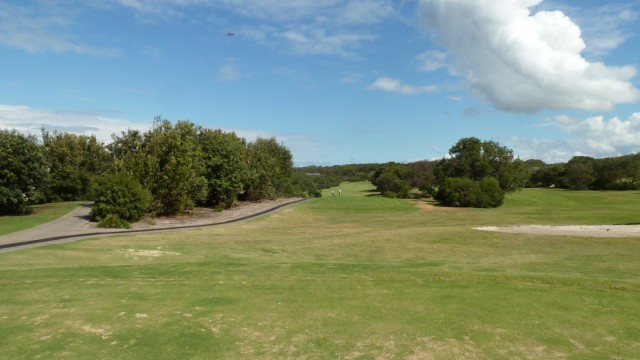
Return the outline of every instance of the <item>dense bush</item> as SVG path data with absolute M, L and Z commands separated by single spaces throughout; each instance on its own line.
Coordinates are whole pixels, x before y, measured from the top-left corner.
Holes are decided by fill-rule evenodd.
M 98 222 L 97 227 L 100 228 L 105 228 L 126 229 L 130 229 L 131 227 L 130 223 L 120 218 L 116 215 L 108 215 L 103 219 Z
M 436 200 L 440 201 L 443 205 L 459 207 L 475 207 L 482 208 L 497 207 L 503 204 L 505 190 L 501 189 L 498 180 L 493 178 L 486 178 L 480 181 L 473 181 L 468 178 L 447 178 L 444 183 L 439 189 L 436 195 Z
M 0 186 L 0 215 L 25 215 L 30 214 L 32 210 L 28 203 L 26 195 L 22 193 L 23 192 L 16 188 L 9 188 Z
M 98 178 L 93 192 L 95 204 L 92 210 L 93 218 L 98 221 L 105 219 L 110 215 L 114 215 L 123 220 L 131 222 L 135 222 L 144 216 L 149 208 L 151 196 L 148 190 L 143 189 L 139 182 L 129 175 L 123 174 L 104 176 Z

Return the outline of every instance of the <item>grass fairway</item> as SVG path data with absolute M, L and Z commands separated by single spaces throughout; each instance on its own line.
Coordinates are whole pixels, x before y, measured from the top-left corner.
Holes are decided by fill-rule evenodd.
M 87 203 L 82 201 L 76 201 L 74 202 L 63 202 L 46 204 L 33 206 L 34 211 L 31 215 L 25 216 L 0 216 L 0 236 L 32 227 L 54 220 L 66 214 L 82 204 Z
M 640 238 L 593 238 L 491 233 L 472 230 L 474 226 L 543 223 L 563 224 L 634 223 L 640 222 L 639 192 L 576 192 L 549 190 L 528 190 L 510 195 L 500 209 L 451 209 L 434 207 L 423 201 L 386 199 L 375 195 L 367 183 L 343 184 L 343 195 L 311 200 L 266 217 L 228 226 L 94 239 L 0 254 L 0 359 L 74 359 L 78 358 L 177 359 L 255 358 L 268 359 L 473 359 L 638 359 L 640 343 Z

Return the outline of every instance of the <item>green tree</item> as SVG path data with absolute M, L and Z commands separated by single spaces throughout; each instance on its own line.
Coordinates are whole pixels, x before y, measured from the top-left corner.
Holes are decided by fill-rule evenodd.
M 408 181 L 411 177 L 412 171 L 408 165 L 391 162 L 379 167 L 374 173 L 371 180 L 374 185 L 376 185 L 378 191 L 384 195 L 390 197 L 408 198 L 411 187 Z
M 577 156 L 569 161 L 567 165 L 567 172 L 566 176 L 572 190 L 584 190 L 588 189 L 590 184 L 595 180 L 593 168 L 594 159 L 589 157 Z
M 208 187 L 207 203 L 210 205 L 226 208 L 230 207 L 237 200 L 237 196 L 242 193 L 244 184 L 247 178 L 246 147 L 245 140 L 239 137 L 234 133 L 226 133 L 220 130 L 200 129 L 198 133 L 198 140 L 201 148 L 204 165 L 204 176 L 206 179 Z
M 285 190 L 288 188 L 287 181 L 291 176 L 293 169 L 293 159 L 290 150 L 282 144 L 278 143 L 276 139 L 273 137 L 268 139 L 258 138 L 253 142 L 247 144 L 247 157 L 248 177 L 245 186 L 245 191 L 243 195 L 246 199 L 254 201 L 269 198 L 273 198 L 278 196 L 281 190 Z
M 48 173 L 48 166 L 44 156 L 42 147 L 33 135 L 25 136 L 14 130 L 0 130 L 0 214 L 24 214 L 32 212 L 29 205 L 44 202 L 45 180 Z
M 503 202 L 505 192 L 501 188 L 498 179 L 487 177 L 479 181 L 474 181 L 468 178 L 447 178 L 444 183 L 437 191 L 436 198 L 440 203 L 447 206 L 462 207 L 488 208 L 501 206 Z
M 474 137 L 460 139 L 449 151 L 450 158 L 441 160 L 434 171 L 439 184 L 443 184 L 446 179 L 451 177 L 466 178 L 475 181 L 479 181 L 487 177 L 492 177 L 498 180 L 501 188 L 507 192 L 516 191 L 526 185 L 529 175 L 525 164 L 513 155 L 513 151 L 493 141 L 482 141 Z
M 203 175 L 204 171 L 204 163 L 197 135 L 197 129 L 193 123 L 185 121 L 178 121 L 174 126 L 169 120 L 161 120 L 158 116 L 151 129 L 143 134 L 130 130 L 119 137 L 113 136 L 114 142 L 110 147 L 116 159 L 114 166 L 116 170 L 132 175 L 141 183 L 144 188 L 149 190 L 152 196 L 150 211 L 155 214 L 164 215 L 180 214 L 193 208 L 197 203 L 205 200 L 207 195 L 207 182 Z
M 56 131 L 50 132 L 43 129 L 42 134 L 43 143 L 48 163 L 50 167 L 49 176 L 47 180 L 51 199 L 68 201 L 87 198 L 93 176 L 102 174 L 110 167 L 111 157 L 103 143 L 97 140 L 94 135 L 88 136 Z

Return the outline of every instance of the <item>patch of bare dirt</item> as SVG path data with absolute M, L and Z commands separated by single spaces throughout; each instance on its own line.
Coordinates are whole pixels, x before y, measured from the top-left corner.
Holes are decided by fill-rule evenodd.
M 282 198 L 274 200 L 266 200 L 259 202 L 241 202 L 229 209 L 220 211 L 209 208 L 196 208 L 189 214 L 178 216 L 172 216 L 149 218 L 141 220 L 135 223 L 131 224 L 133 230 L 157 229 L 217 224 L 240 219 L 265 212 L 278 207 L 304 200 L 301 198 Z M 97 223 L 88 223 L 90 227 L 96 228 Z
M 455 209 L 448 207 L 439 206 L 436 201 L 424 200 L 417 200 L 416 202 L 415 200 L 415 205 L 420 211 L 425 212 L 451 211 L 455 210 Z
M 517 226 L 512 226 L 502 227 L 490 226 L 473 228 L 477 230 L 509 233 L 520 233 L 538 235 L 582 236 L 593 237 L 640 237 L 640 225 L 551 225 L 521 225 Z

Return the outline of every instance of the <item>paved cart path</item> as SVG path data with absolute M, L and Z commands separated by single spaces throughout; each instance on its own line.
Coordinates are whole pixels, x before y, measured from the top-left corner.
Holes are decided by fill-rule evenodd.
M 239 210 L 227 210 L 216 213 L 221 215 L 202 218 L 191 219 L 187 217 L 187 221 L 176 222 L 166 221 L 161 221 L 156 225 L 147 225 L 143 224 L 133 229 L 102 229 L 95 227 L 95 223 L 90 222 L 91 204 L 83 205 L 53 221 L 20 231 L 0 236 L 0 252 L 8 251 L 54 243 L 59 243 L 100 236 L 110 236 L 120 234 L 163 231 L 220 225 L 246 220 L 274 212 L 282 209 L 288 206 L 306 200 L 297 198 L 262 203 L 245 205 Z

